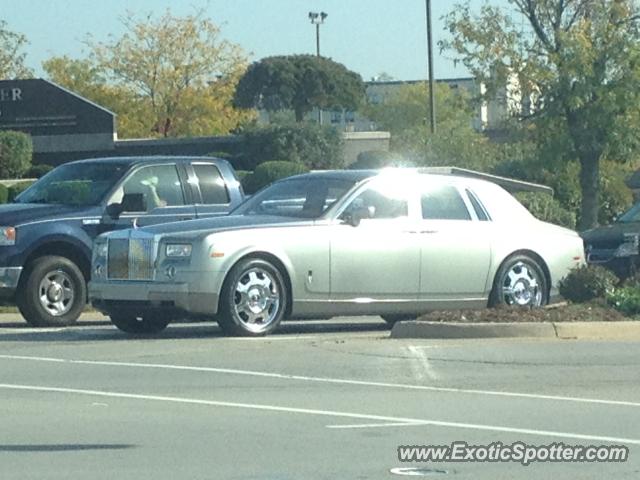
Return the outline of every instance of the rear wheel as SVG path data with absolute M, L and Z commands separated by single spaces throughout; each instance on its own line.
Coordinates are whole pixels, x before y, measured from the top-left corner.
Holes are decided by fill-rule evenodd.
M 122 311 L 111 311 L 108 314 L 113 324 L 119 329 L 127 333 L 134 334 L 153 334 L 158 333 L 164 330 L 172 319 L 167 315 L 161 313 L 149 312 L 142 315 L 138 315 L 132 312 Z
M 75 323 L 85 307 L 87 295 L 87 288 L 85 278 L 76 264 L 67 258 L 58 256 L 45 256 L 38 258 L 29 265 L 24 272 L 25 277 L 18 289 L 16 299 L 19 310 L 27 322 L 33 326 L 41 327 L 46 326 L 67 326 Z
M 549 291 L 546 277 L 540 263 L 528 255 L 521 254 L 512 256 L 503 262 L 496 275 L 490 301 L 490 306 L 506 305 L 511 306 L 541 307 L 547 304 Z
M 282 319 L 286 308 L 287 298 L 287 292 L 282 275 L 278 269 L 269 262 L 258 258 L 249 258 L 241 261 L 233 267 L 225 280 L 222 290 L 220 304 L 220 310 L 217 316 L 218 323 L 224 332 L 232 335 L 249 336 L 265 335 L 276 329 Z

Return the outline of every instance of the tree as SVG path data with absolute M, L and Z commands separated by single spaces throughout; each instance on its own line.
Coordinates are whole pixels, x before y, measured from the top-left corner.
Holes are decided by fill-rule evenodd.
M 487 96 L 494 95 L 499 86 L 517 85 L 522 95 L 533 100 L 533 110 L 520 118 L 532 126 L 536 141 L 544 145 L 554 152 L 552 156 L 564 161 L 578 160 L 580 167 L 579 178 L 581 194 L 579 229 L 585 229 L 596 225 L 598 216 L 600 164 L 605 159 L 625 160 L 638 153 L 638 103 L 640 95 L 640 16 L 635 0 L 508 0 L 516 13 L 524 19 L 522 25 L 502 7 L 484 5 L 478 13 L 473 13 L 468 3 L 457 6 L 446 18 L 447 27 L 453 36 L 451 40 L 441 43 L 441 48 L 453 50 L 471 72 L 487 85 Z
M 327 58 L 308 55 L 271 56 L 253 63 L 239 81 L 234 99 L 234 105 L 241 108 L 260 108 L 268 111 L 293 110 L 297 122 L 301 122 L 306 114 L 314 108 L 327 109 L 340 108 L 350 110 L 356 110 L 364 98 L 364 85 L 359 74 L 349 70 L 343 65 Z
M 239 46 L 220 38 L 220 29 L 200 11 L 184 17 L 173 16 L 168 9 L 160 18 L 149 15 L 141 20 L 130 12 L 121 20 L 126 30 L 121 37 L 98 43 L 89 37 L 87 44 L 91 51 L 88 59 L 77 61 L 64 60 L 49 64 L 47 70 L 54 80 L 69 88 L 68 80 L 80 91 L 88 92 L 87 97 L 97 102 L 102 98 L 103 106 L 118 112 L 122 136 L 147 136 L 151 134 L 161 136 L 225 134 L 252 118 L 254 113 L 235 109 L 231 103 L 235 86 L 247 63 L 246 56 Z
M 32 72 L 25 64 L 26 54 L 22 50 L 28 42 L 26 37 L 22 34 L 14 32 L 8 29 L 8 25 L 6 21 L 0 19 L 0 79 L 12 79 L 23 78 L 32 76 Z
M 438 114 L 438 134 L 434 136 L 430 133 L 427 123 L 428 113 L 428 88 L 425 82 L 401 85 L 381 103 L 368 105 L 364 110 L 364 114 L 376 123 L 378 127 L 391 133 L 390 149 L 400 154 L 407 160 L 416 164 L 427 165 L 448 165 L 487 171 L 497 159 L 495 150 L 486 137 L 474 130 L 473 125 L 474 116 L 469 97 L 464 91 L 454 90 L 443 84 L 437 84 L 435 90 L 436 107 Z

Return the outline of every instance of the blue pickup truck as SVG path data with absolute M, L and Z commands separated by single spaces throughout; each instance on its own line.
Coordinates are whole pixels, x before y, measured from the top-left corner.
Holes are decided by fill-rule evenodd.
M 67 163 L 54 169 L 16 197 L 13 203 L 0 206 L 0 298 L 15 302 L 26 321 L 33 326 L 57 326 L 74 324 L 87 302 L 87 283 L 90 277 L 92 239 L 105 231 L 223 215 L 244 201 L 242 189 L 233 169 L 227 161 L 208 157 L 121 157 L 83 160 Z

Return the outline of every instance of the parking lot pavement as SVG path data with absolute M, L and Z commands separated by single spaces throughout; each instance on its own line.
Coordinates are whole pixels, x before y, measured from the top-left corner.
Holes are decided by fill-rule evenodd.
M 81 327 L 38 331 L 22 327 L 0 327 L 0 406 L 3 416 L 0 445 L 0 479 L 81 478 L 103 479 L 250 478 L 289 479 L 396 478 L 391 469 L 418 467 L 445 478 L 599 478 L 639 478 L 640 463 L 640 387 L 637 374 L 640 361 L 640 345 L 632 342 L 582 342 L 555 340 L 390 340 L 384 323 L 376 317 L 285 324 L 278 334 L 259 339 L 224 338 L 215 324 L 175 324 L 158 336 L 132 339 L 99 319 L 84 319 Z M 631 449 L 626 463 L 536 463 L 525 467 L 516 463 L 400 463 L 397 451 L 399 445 L 442 445 L 459 440 L 474 445 L 522 441 L 528 444 L 602 445 L 623 444 Z

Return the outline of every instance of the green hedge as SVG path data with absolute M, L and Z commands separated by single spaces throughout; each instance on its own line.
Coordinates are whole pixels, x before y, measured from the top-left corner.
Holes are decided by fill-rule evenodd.
M 244 134 L 243 151 L 235 166 L 239 169 L 254 170 L 258 165 L 267 162 L 284 160 L 304 165 L 310 169 L 330 169 L 342 166 L 342 136 L 335 128 L 328 126 L 320 126 L 316 124 L 302 123 L 303 124 L 273 125 L 248 129 Z
M 30 178 L 39 178 L 43 176 L 56 167 L 46 164 L 35 164 L 30 167 L 25 174 L 25 177 Z
M 0 178 L 20 178 L 30 168 L 32 159 L 32 142 L 30 136 L 22 132 L 8 131 L 0 132 Z
M 34 183 L 34 181 L 23 181 L 14 184 L 8 187 L 8 201 L 11 202 L 22 192 Z
M 348 166 L 348 169 L 378 169 L 388 167 L 405 167 L 414 166 L 411 162 L 405 161 L 400 155 L 384 150 L 372 150 L 359 153 L 356 161 Z
M 252 194 L 277 180 L 299 174 L 308 172 L 309 170 L 306 166 L 299 163 L 283 161 L 264 162 L 258 166 L 253 173 L 247 175 L 242 178 L 242 182 L 243 188 L 247 194 Z
M 576 217 L 575 213 L 562 207 L 559 201 L 554 198 L 549 194 L 537 192 L 519 192 L 514 195 L 535 217 L 543 221 L 552 223 L 566 227 L 571 229 L 575 229 L 576 223 Z

